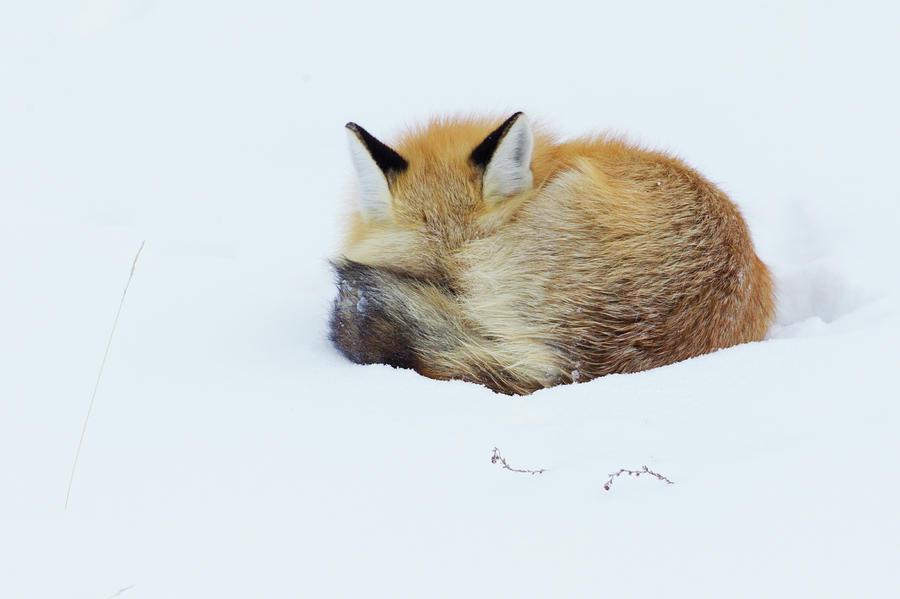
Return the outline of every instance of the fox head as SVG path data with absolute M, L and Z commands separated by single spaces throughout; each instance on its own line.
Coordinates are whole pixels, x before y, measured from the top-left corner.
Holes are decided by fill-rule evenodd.
M 356 203 L 343 253 L 344 259 L 376 267 L 383 267 L 424 278 L 442 270 L 454 249 L 469 240 L 486 236 L 502 224 L 533 191 L 535 178 L 532 169 L 536 138 L 525 115 L 518 111 L 499 125 L 482 120 L 436 121 L 404 138 L 395 149 L 387 146 L 354 122 L 346 125 L 350 150 L 358 181 Z

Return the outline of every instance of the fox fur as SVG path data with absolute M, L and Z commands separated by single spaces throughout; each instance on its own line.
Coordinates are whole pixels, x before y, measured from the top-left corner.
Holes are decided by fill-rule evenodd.
M 334 260 L 338 290 L 330 321 L 332 343 L 351 360 L 360 363 L 384 363 L 414 369 L 426 377 L 472 381 L 504 394 L 524 394 L 555 385 L 588 380 L 608 374 L 641 371 L 764 337 L 774 315 L 773 286 L 769 271 L 755 253 L 746 224 L 736 207 L 721 190 L 676 158 L 607 137 L 586 137 L 564 142 L 532 126 L 521 112 L 504 121 L 485 118 L 438 119 L 406 134 L 390 149 L 356 124 L 348 124 L 349 139 L 360 185 L 341 254 Z

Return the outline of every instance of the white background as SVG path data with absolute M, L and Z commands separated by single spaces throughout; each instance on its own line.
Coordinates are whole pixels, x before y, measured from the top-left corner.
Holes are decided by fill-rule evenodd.
M 898 76 L 900 14 L 892 4 L 664 2 L 430 3 L 98 1 L 3 3 L 0 14 L 0 596 L 12 598 L 306 597 L 889 596 L 898 594 L 898 350 Z M 408 126 L 438 113 L 485 112 L 504 116 L 518 109 L 566 137 L 609 130 L 682 157 L 732 195 L 751 227 L 757 249 L 777 278 L 779 314 L 768 339 L 659 369 L 509 398 L 472 384 L 430 381 L 410 371 L 349 364 L 325 340 L 333 285 L 326 261 L 337 248 L 351 175 L 342 125 L 352 119 L 388 143 Z M 100 385 L 67 509 L 64 505 L 70 470 L 109 331 L 135 251 L 145 241 Z M 619 478 L 608 493 L 602 488 L 610 472 L 646 465 L 677 482 Z M 540 476 L 510 473 L 489 462 L 494 445 L 516 467 L 550 469 Z

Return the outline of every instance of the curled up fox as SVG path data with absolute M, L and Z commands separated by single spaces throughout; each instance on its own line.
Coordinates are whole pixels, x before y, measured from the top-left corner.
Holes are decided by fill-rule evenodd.
M 392 149 L 352 122 L 347 125 L 352 158 L 358 181 L 355 204 L 341 254 L 334 260 L 338 289 L 329 326 L 333 344 L 351 361 L 411 368 L 428 377 L 471 381 L 505 394 L 526 394 L 545 387 L 652 368 L 764 337 L 774 315 L 773 286 L 769 271 L 756 255 L 745 223 L 734 203 L 719 189 L 678 159 L 606 137 L 588 137 L 562 142 L 531 125 L 525 114 L 517 113 L 502 122 L 487 118 L 438 119 L 407 134 Z

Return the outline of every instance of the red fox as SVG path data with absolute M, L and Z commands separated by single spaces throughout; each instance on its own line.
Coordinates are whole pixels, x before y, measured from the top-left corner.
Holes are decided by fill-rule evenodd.
M 353 122 L 346 125 L 359 188 L 342 252 L 333 262 L 338 289 L 330 320 L 330 339 L 347 358 L 358 363 L 383 363 L 413 369 L 430 378 L 472 381 L 504 394 L 527 394 L 546 387 L 657 367 L 744 342 L 762 340 L 774 316 L 773 285 L 769 271 L 754 252 L 746 224 L 735 205 L 719 189 L 681 161 L 664 154 L 640 149 L 610 137 L 585 137 L 562 143 L 538 129 L 520 111 L 502 122 L 479 118 L 437 119 L 403 137 L 393 150 Z

